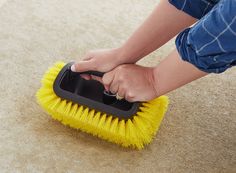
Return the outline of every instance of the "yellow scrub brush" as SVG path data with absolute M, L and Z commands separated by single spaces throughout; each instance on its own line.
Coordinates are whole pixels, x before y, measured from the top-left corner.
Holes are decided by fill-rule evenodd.
M 42 85 L 36 95 L 38 103 L 55 119 L 64 124 L 91 134 L 98 137 L 125 147 L 131 147 L 141 149 L 147 144 L 149 144 L 156 133 L 167 109 L 168 104 L 168 100 L 167 96 L 162 96 L 148 102 L 138 103 L 140 102 L 131 103 L 125 100 L 118 100 L 112 95 L 104 91 L 104 87 L 100 82 L 93 80 L 85 80 L 79 76 L 82 73 L 75 73 L 70 70 L 72 63 L 66 64 L 62 62 L 58 62 L 46 72 L 42 80 Z M 94 75 L 101 76 L 104 74 L 97 72 L 92 71 L 86 72 Z

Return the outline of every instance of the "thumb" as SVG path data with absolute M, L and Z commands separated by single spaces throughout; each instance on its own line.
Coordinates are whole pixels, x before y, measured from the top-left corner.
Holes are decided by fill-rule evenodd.
M 91 61 L 89 60 L 87 61 L 82 61 L 74 63 L 71 67 L 71 71 L 76 72 L 82 72 L 86 71 L 93 70 L 93 65 Z

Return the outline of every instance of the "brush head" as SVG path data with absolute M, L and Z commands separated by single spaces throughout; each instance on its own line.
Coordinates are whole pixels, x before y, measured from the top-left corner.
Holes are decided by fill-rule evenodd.
M 59 121 L 63 124 L 75 128 L 103 139 L 120 145 L 124 147 L 131 147 L 141 149 L 146 145 L 150 143 L 157 132 L 168 106 L 168 96 L 162 96 L 147 102 L 139 103 L 139 108 L 137 112 L 131 117 L 127 119 L 119 118 L 112 114 L 100 112 L 94 109 L 87 106 L 76 103 L 70 100 L 65 99 L 57 95 L 54 90 L 54 84 L 60 73 L 60 71 L 62 75 L 62 69 L 66 66 L 64 62 L 57 62 L 53 67 L 49 68 L 42 78 L 42 87 L 38 90 L 36 95 L 38 103 L 42 106 L 43 109 L 55 119 Z M 103 87 L 96 83 L 96 81 L 90 81 L 94 85 L 85 85 L 85 89 L 90 86 L 99 85 L 96 89 L 100 87 L 99 93 L 102 94 L 100 98 L 104 97 L 102 95 Z M 71 91 L 76 87 L 72 85 L 61 86 L 61 87 L 67 90 Z M 110 97 L 107 102 L 112 102 Z M 93 90 L 89 90 L 92 94 Z M 63 73 L 65 75 L 68 73 Z M 85 96 L 88 97 L 88 94 Z
M 128 119 L 135 115 L 139 108 L 140 102 L 132 102 L 134 103 L 129 102 L 124 99 L 120 100 L 116 99 L 115 95 L 113 95 L 105 91 L 104 85 L 95 80 L 87 80 L 83 79 L 80 75 L 81 73 L 71 72 L 71 65 L 74 63 L 69 63 L 65 65 L 59 73 L 54 82 L 53 87 L 55 94 L 60 97 L 78 104 L 87 106 L 88 107 L 107 114 L 111 114 L 116 117 L 126 119 Z M 98 76 L 102 76 L 104 74 L 96 72 Z M 94 74 L 95 72 L 89 72 Z

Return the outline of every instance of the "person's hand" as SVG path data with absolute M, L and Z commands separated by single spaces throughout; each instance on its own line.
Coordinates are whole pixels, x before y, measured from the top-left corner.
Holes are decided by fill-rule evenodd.
M 134 64 L 124 64 L 126 65 L 121 65 L 116 68 L 113 70 L 105 74 L 102 79 L 102 83 L 104 84 L 105 88 L 114 94 L 118 94 L 118 97 L 124 98 L 128 101 L 132 102 L 137 101 L 148 101 L 153 99 L 157 97 L 157 92 L 153 75 L 153 69 L 155 68 L 139 66 Z
M 119 65 L 125 63 L 125 59 L 120 56 L 121 51 L 118 47 L 118 49 L 102 49 L 98 50 L 90 51 L 85 55 L 82 61 L 77 62 L 76 61 L 74 65 L 72 65 L 71 70 L 75 72 L 82 72 L 91 70 L 93 71 L 106 72 L 110 71 Z M 92 76 L 88 75 L 80 75 L 84 78 L 88 80 L 91 79 Z M 100 79 L 94 76 L 93 75 L 93 79 L 95 79 L 100 80 Z

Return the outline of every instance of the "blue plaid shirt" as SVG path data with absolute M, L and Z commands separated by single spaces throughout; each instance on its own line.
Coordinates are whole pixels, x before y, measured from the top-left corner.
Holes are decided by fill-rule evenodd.
M 170 0 L 168 1 L 178 9 L 183 11 L 195 18 L 200 20 L 192 27 L 186 29 L 179 34 L 176 39 L 176 46 L 179 53 L 183 60 L 187 61 L 195 66 L 199 69 L 206 72 L 211 73 L 220 73 L 231 67 L 236 65 L 236 0 Z

